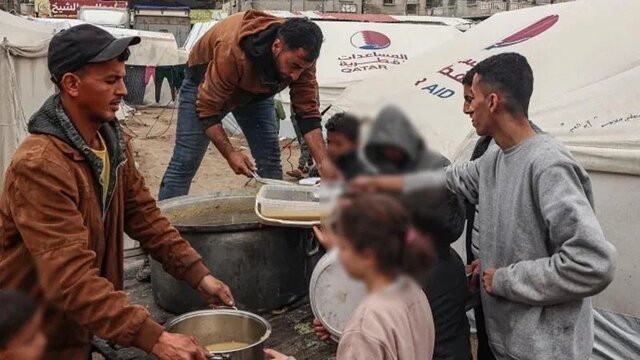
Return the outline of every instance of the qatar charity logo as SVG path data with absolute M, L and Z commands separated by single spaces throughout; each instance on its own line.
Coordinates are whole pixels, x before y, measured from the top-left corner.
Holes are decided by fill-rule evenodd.
M 546 17 L 509 36 L 498 42 L 484 49 L 487 50 L 511 46 L 528 40 L 544 32 L 556 24 L 559 19 L 559 15 L 550 15 Z
M 388 36 L 379 32 L 374 31 L 370 30 L 364 30 L 355 33 L 351 36 L 350 41 L 353 46 L 360 49 L 367 50 L 379 50 L 384 49 L 390 46 L 391 42 Z

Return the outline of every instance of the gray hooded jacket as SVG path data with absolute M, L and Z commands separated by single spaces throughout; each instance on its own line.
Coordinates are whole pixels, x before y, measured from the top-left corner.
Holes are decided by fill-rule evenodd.
M 450 164 L 449 160 L 440 154 L 429 150 L 421 136 L 411 122 L 401 110 L 396 107 L 388 106 L 383 109 L 376 118 L 364 148 L 364 154 L 367 161 L 383 174 L 409 173 L 421 170 L 442 168 Z M 402 151 L 406 160 L 403 164 L 393 164 L 386 160 L 381 150 L 389 146 L 394 146 Z

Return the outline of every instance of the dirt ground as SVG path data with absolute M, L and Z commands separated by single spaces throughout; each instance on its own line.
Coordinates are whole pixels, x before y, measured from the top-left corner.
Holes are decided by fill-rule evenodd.
M 161 180 L 169 162 L 173 152 L 177 119 L 177 109 L 171 108 L 146 108 L 138 110 L 124 122 L 126 131 L 134 137 L 133 144 L 136 161 L 138 168 L 145 177 L 146 182 L 152 193 L 157 196 Z M 241 190 L 249 180 L 243 176 L 235 175 L 217 149 L 211 144 L 208 149 L 198 172 L 192 182 L 189 195 L 221 191 Z M 297 142 L 289 139 L 285 139 L 281 141 L 283 172 L 292 170 L 297 164 L 299 153 L 299 146 Z M 231 141 L 235 147 L 241 149 L 250 156 L 247 144 L 243 137 L 231 137 Z M 253 181 L 245 186 L 255 186 Z
M 146 108 L 137 110 L 125 123 L 126 131 L 134 137 L 133 144 L 137 166 L 144 176 L 152 194 L 157 195 L 162 177 L 171 158 L 174 145 L 177 117 L 177 109 L 171 108 Z M 255 182 L 246 183 L 248 179 L 242 176 L 235 175 L 228 165 L 226 161 L 211 144 L 192 183 L 189 195 L 223 191 L 244 190 L 248 187 L 255 188 Z M 296 141 L 285 139 L 281 141 L 283 172 L 291 170 L 297 165 L 299 154 L 299 147 Z M 229 138 L 235 147 L 250 155 L 247 144 L 242 136 Z M 472 334 L 471 341 L 474 358 L 477 345 L 476 337 Z M 291 180 L 285 176 L 285 180 Z

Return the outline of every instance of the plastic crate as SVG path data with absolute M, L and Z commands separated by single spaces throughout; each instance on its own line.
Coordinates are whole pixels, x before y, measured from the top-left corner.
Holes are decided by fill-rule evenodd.
M 299 186 L 269 185 L 263 185 L 257 195 L 256 200 L 256 214 L 266 223 L 272 224 L 275 222 L 282 225 L 303 226 L 309 226 L 320 223 L 321 219 L 329 215 L 330 211 L 329 204 L 321 203 L 317 187 Z

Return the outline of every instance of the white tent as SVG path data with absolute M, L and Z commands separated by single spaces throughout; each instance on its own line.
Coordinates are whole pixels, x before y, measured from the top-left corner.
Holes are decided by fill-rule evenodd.
M 405 23 L 379 23 L 336 21 L 316 21 L 323 33 L 325 39 L 317 65 L 317 77 L 319 85 L 321 110 L 331 105 L 347 85 L 355 83 L 372 76 L 398 67 L 416 56 L 436 47 L 460 35 L 460 31 L 453 26 Z M 186 51 L 190 51 L 200 37 L 216 24 L 214 22 L 199 24 L 195 24 L 185 44 Z M 290 101 L 287 89 L 277 96 L 283 103 L 288 114 L 290 110 Z M 281 135 L 292 136 L 293 132 L 290 124 L 284 123 L 281 129 Z
M 51 28 L 32 23 L 19 17 L 0 11 L 0 75 L 0 148 L 0 186 L 2 185 L 5 170 L 8 166 L 15 150 L 26 134 L 27 121 L 31 115 L 53 91 L 53 85 L 49 79 L 46 56 L 49 41 L 54 32 Z
M 591 173 L 595 195 L 597 213 L 609 240 L 613 242 L 620 254 L 615 279 L 606 291 L 594 298 L 594 305 L 599 309 L 596 315 L 596 351 L 593 358 L 636 358 L 640 352 L 640 286 L 639 268 L 634 255 L 640 253 L 637 237 L 640 232 L 640 223 L 635 217 L 640 201 L 640 77 L 640 43 L 629 39 L 637 32 L 637 16 L 640 12 L 640 2 L 631 0 L 591 0 L 565 3 L 497 14 L 439 48 L 408 61 L 406 65 L 348 87 L 334 105 L 333 111 L 345 110 L 371 117 L 385 104 L 394 103 L 404 109 L 431 146 L 455 161 L 468 159 L 476 137 L 468 117 L 461 112 L 463 100 L 461 78 L 476 63 L 492 55 L 503 52 L 519 52 L 527 57 L 534 71 L 535 82 L 530 111 L 530 118 L 544 130 L 551 133 L 568 145 L 575 156 Z
M 219 21 L 210 21 L 206 22 L 197 23 L 193 24 L 192 28 L 183 46 L 184 49 L 188 52 L 193 48 L 198 40 L 210 29 Z
M 186 58 L 178 48 L 174 35 L 170 33 L 155 32 L 121 28 L 105 27 L 99 26 L 116 37 L 140 36 L 142 40 L 141 43 L 135 46 L 131 47 L 131 55 L 126 65 L 140 67 L 153 66 L 176 65 L 186 63 Z M 146 105 L 167 105 L 171 100 L 171 93 L 168 83 L 165 81 L 162 86 L 160 100 L 157 104 L 155 98 L 155 92 L 154 77 L 152 76 L 144 90 L 144 98 L 143 103 Z M 86 23 L 80 20 L 72 19 L 29 18 L 31 21 L 51 27 L 57 32 L 78 25 Z M 128 89 L 132 92 L 136 89 Z

